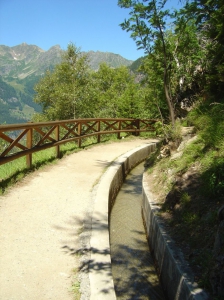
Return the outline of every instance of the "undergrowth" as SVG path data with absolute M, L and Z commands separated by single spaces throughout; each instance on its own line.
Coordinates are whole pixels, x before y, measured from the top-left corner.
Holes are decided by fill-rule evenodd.
M 211 282 L 211 275 L 217 263 L 213 254 L 214 243 L 219 223 L 218 215 L 218 211 L 224 204 L 224 104 L 199 107 L 193 110 L 183 122 L 189 126 L 194 126 L 197 131 L 196 133 L 197 137 L 194 141 L 184 148 L 183 154 L 175 159 L 165 158 L 158 160 L 158 153 L 154 153 L 148 160 L 149 172 L 152 176 L 153 184 L 153 191 L 155 195 L 160 202 L 161 208 L 160 214 L 167 224 L 171 235 L 182 250 L 186 259 L 190 264 L 194 272 L 196 282 L 203 288 L 213 295 L 213 299 L 221 299 L 214 291 Z

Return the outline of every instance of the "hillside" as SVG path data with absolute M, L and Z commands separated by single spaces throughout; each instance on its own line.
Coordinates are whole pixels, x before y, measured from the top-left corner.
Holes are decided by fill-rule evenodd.
M 0 45 L 0 123 L 15 123 L 28 122 L 35 111 L 40 111 L 41 107 L 33 102 L 34 91 L 33 88 L 47 69 L 53 69 L 55 65 L 61 62 L 61 55 L 63 51 L 58 44 L 45 51 L 35 45 L 29 45 L 24 43 L 13 47 L 9 47 L 4 45 Z M 132 61 L 128 60 L 117 54 L 107 52 L 94 51 L 84 52 L 83 53 L 89 56 L 89 65 L 91 69 L 96 70 L 99 68 L 100 63 L 105 62 L 110 66 L 114 68 L 123 65 L 128 66 L 132 65 Z
M 132 63 L 132 61 L 124 59 L 123 57 L 118 54 L 112 54 L 114 53 L 95 51 L 97 52 L 91 51 L 84 53 L 88 55 L 90 61 L 89 66 L 90 64 L 91 69 L 96 70 L 99 68 L 100 63 L 105 62 L 110 66 L 114 68 L 118 67 L 122 65 L 126 66 L 130 66 Z
M 185 119 L 176 123 L 176 129 L 171 136 L 169 141 L 163 143 L 156 153 L 148 159 L 145 165 L 148 169 L 147 176 L 153 198 L 160 208 L 158 215 L 164 224 L 166 230 L 181 250 L 186 261 L 194 272 L 194 280 L 198 283 L 200 287 L 206 290 L 210 296 L 210 299 L 219 300 L 223 299 L 224 291 L 223 271 L 224 269 L 224 216 L 224 145 L 223 130 L 224 126 L 223 115 L 224 104 L 208 105 L 198 103 Z

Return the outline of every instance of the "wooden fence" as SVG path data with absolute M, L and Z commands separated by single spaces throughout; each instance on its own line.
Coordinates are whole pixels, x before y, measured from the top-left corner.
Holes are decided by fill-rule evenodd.
M 158 120 L 131 119 L 125 118 L 116 119 L 110 118 L 107 119 L 100 118 L 96 119 L 75 119 L 59 121 L 20 124 L 0 125 L 0 165 L 7 163 L 25 155 L 26 157 L 27 166 L 30 168 L 32 164 L 32 154 L 39 151 L 52 147 L 56 147 L 56 157 L 60 158 L 60 145 L 73 141 L 78 141 L 78 147 L 81 147 L 81 143 L 83 138 L 94 136 L 97 136 L 97 142 L 100 142 L 101 135 L 108 134 L 112 134 L 116 133 L 119 139 L 122 132 L 131 133 L 137 135 L 141 132 L 155 131 L 154 125 Z

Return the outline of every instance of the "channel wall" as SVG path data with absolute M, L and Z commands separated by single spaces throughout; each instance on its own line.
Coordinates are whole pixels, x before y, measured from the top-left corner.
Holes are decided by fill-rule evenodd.
M 151 143 L 141 146 L 124 154 L 114 161 L 101 178 L 96 190 L 94 198 L 94 207 L 92 217 L 92 228 L 90 242 L 90 256 L 89 269 L 90 291 L 90 300 L 115 300 L 116 298 L 112 274 L 111 265 L 109 230 L 110 213 L 118 193 L 128 173 L 137 165 L 146 159 L 151 152 L 155 151 L 158 142 Z M 199 289 L 193 281 L 193 275 L 183 259 L 182 255 L 179 251 L 175 249 L 174 244 L 164 230 L 164 226 L 157 216 L 158 208 L 153 201 L 151 193 L 146 181 L 143 176 L 143 217 L 146 224 L 147 235 L 151 251 L 155 260 L 158 265 L 158 270 L 160 279 L 165 292 L 169 300 L 204 300 L 208 298 L 204 291 Z
M 143 216 L 147 234 L 150 250 L 157 267 L 158 275 L 165 294 L 169 300 L 205 300 L 209 299 L 208 295 L 201 289 L 198 286 L 194 281 L 194 276 L 188 264 L 185 260 L 181 251 L 176 247 L 174 242 L 166 232 L 165 225 L 162 219 L 158 215 L 159 209 L 158 205 L 154 202 L 150 187 L 145 175 L 144 173 L 142 186 L 143 192 L 143 202 L 142 204 Z

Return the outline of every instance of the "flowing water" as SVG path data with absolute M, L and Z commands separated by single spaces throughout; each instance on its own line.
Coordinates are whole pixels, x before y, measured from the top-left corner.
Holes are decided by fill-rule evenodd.
M 110 237 L 111 249 L 112 271 L 117 299 L 129 300 L 134 299 L 144 300 L 148 299 L 153 300 L 164 300 L 165 298 L 162 291 L 149 249 L 144 228 L 141 209 L 142 195 L 142 175 L 144 171 L 144 162 L 132 170 L 126 179 L 117 197 L 111 213 L 110 224 Z

